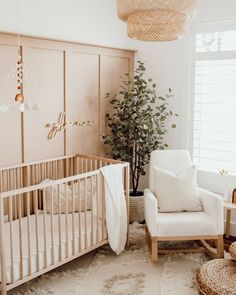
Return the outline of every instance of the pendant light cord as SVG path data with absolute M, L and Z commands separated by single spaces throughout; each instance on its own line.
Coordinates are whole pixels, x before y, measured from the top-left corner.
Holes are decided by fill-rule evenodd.
M 20 0 L 17 0 L 17 42 L 19 48 L 20 46 Z

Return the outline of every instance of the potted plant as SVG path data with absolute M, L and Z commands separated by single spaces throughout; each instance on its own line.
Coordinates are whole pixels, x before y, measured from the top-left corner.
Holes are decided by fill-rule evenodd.
M 143 62 L 139 61 L 133 76 L 126 74 L 121 82 L 120 91 L 114 95 L 108 93 L 106 97 L 109 101 L 113 108 L 113 113 L 106 114 L 109 131 L 104 138 L 104 143 L 110 146 L 108 153 L 115 159 L 130 162 L 130 169 L 132 190 L 130 194 L 130 220 L 135 219 L 140 222 L 143 218 L 143 192 L 139 191 L 139 186 L 140 178 L 146 174 L 145 167 L 149 162 L 150 158 L 150 153 L 154 150 L 159 149 L 163 149 L 168 146 L 164 141 L 164 136 L 169 129 L 166 127 L 167 119 L 173 115 L 178 116 L 178 114 L 172 112 L 169 108 L 168 99 L 173 96 L 170 88 L 165 96 L 156 96 L 156 84 L 150 79 L 145 80 L 145 67 Z M 139 211 L 136 207 L 137 214 L 142 216 L 132 216 L 132 206 L 137 207 L 142 207 Z M 172 128 L 177 127 L 173 123 Z

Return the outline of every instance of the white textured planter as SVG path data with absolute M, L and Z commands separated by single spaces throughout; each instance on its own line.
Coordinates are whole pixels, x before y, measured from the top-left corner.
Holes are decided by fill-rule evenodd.
M 136 222 L 134 221 L 140 222 L 144 221 L 144 196 L 131 196 L 129 197 L 130 213 L 130 222 Z

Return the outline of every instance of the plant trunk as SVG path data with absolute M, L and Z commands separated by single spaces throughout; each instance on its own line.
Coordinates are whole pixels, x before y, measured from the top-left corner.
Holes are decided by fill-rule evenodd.
M 134 160 L 132 161 L 131 176 L 132 180 L 133 194 L 136 195 L 137 195 L 139 182 L 140 176 L 138 167 L 139 163 L 139 159 L 140 161 L 138 154 L 138 146 L 136 141 L 134 141 L 133 152 L 133 158 Z

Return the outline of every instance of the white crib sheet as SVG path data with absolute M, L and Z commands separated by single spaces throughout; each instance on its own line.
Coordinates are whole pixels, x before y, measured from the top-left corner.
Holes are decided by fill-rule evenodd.
M 59 261 L 59 219 L 57 214 L 52 216 L 54 241 L 54 245 L 52 245 L 51 236 L 51 214 L 46 214 L 46 232 L 47 242 L 46 249 L 47 266 L 52 265 Z M 87 248 L 85 245 L 86 241 L 85 226 L 85 212 L 81 212 L 81 235 L 79 238 L 79 226 L 78 213 L 74 213 L 75 221 L 75 253 L 81 252 L 92 245 L 91 211 L 87 211 Z M 14 281 L 21 279 L 20 278 L 20 254 L 19 231 L 19 220 L 15 220 L 13 223 L 13 254 L 14 260 L 13 265 Z M 35 215 L 30 215 L 30 233 L 31 255 L 30 254 L 31 262 L 31 274 L 35 273 L 37 269 L 36 232 L 36 219 Z M 23 275 L 24 277 L 29 275 L 29 269 L 28 267 L 29 263 L 27 225 L 27 217 L 21 218 L 22 228 L 22 242 L 23 264 Z M 6 279 L 7 283 L 11 283 L 11 263 L 10 240 L 10 223 L 8 222 L 4 224 L 5 234 L 5 246 L 6 268 Z M 43 269 L 45 265 L 44 250 L 44 224 L 43 220 L 44 218 L 43 214 L 38 214 L 38 233 L 39 255 L 39 270 Z M 93 215 L 93 245 L 107 238 L 107 234 L 104 226 L 104 239 L 102 239 L 102 221 L 99 217 L 98 224 L 98 232 L 97 229 L 97 217 Z M 61 229 L 62 251 L 62 259 L 66 258 L 67 245 L 66 242 L 66 215 L 61 213 Z M 72 213 L 68 215 L 68 257 L 72 256 L 73 245 L 72 228 Z M 54 262 L 53 264 L 52 250 L 54 248 Z M 81 248 L 78 247 L 81 243 Z

